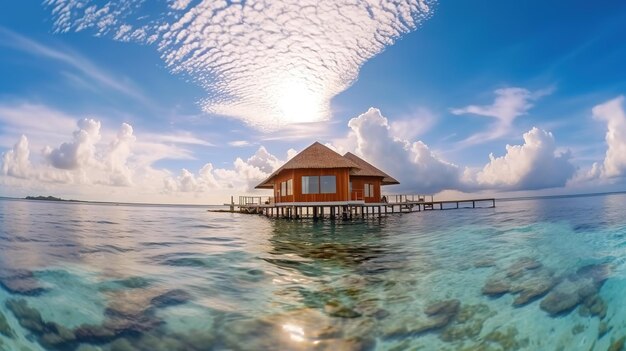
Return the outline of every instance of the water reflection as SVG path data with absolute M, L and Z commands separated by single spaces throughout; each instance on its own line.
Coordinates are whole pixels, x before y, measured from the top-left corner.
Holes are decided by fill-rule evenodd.
M 165 344 L 168 350 L 246 349 L 408 349 L 422 346 L 428 349 L 553 349 L 577 346 L 607 348 L 625 333 L 622 300 L 626 284 L 619 274 L 626 267 L 625 220 L 618 215 L 624 197 L 600 197 L 577 201 L 569 199 L 513 201 L 494 209 L 443 211 L 390 216 L 380 221 L 286 221 L 234 214 L 207 214 L 202 208 L 172 207 L 112 206 L 0 201 L 2 225 L 0 265 L 0 314 L 5 316 L 14 337 L 3 335 L 0 315 L 0 339 L 11 350 L 19 347 L 72 350 L 79 346 L 92 346 L 106 350 L 154 350 Z M 577 303 L 555 318 L 545 311 L 559 311 L 558 299 L 543 300 L 552 293 L 567 293 L 567 287 L 575 285 L 586 292 L 591 285 L 593 298 L 572 299 Z M 584 267 L 603 267 L 603 284 L 591 284 Z M 599 336 L 600 323 L 605 323 L 604 337 Z

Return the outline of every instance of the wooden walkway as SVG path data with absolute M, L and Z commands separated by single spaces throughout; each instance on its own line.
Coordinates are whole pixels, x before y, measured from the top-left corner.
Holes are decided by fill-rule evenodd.
M 461 209 L 466 208 L 495 208 L 495 198 L 486 198 L 459 200 L 434 201 L 431 195 L 430 200 L 423 196 L 399 195 L 387 195 L 386 198 L 393 201 L 368 204 L 363 201 L 326 202 L 278 203 L 273 203 L 271 198 L 257 197 L 241 197 L 238 205 L 231 198 L 231 203 L 223 205 L 229 206 L 231 212 L 237 212 L 263 215 L 274 218 L 302 219 L 306 218 L 319 219 L 344 219 L 378 217 L 382 217 L 390 214 L 419 212 L 424 211 Z

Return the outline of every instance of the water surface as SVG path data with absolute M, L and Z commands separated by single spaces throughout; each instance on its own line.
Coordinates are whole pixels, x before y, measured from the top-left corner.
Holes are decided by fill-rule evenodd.
M 626 334 L 626 283 L 623 272 L 626 259 L 626 195 L 599 196 L 498 202 L 496 209 L 434 211 L 344 222 L 271 220 L 260 216 L 207 212 L 203 206 L 145 206 L 0 200 L 0 350 L 258 350 L 262 349 L 393 350 L 602 350 L 619 346 Z

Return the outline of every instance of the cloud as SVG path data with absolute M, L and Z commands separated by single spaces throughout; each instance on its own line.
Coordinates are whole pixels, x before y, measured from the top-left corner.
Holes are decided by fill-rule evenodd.
M 466 144 L 477 144 L 500 138 L 510 133 L 514 120 L 518 117 L 526 114 L 534 106 L 533 101 L 552 92 L 553 88 L 532 92 L 523 88 L 512 87 L 495 90 L 496 97 L 493 103 L 489 105 L 471 105 L 461 108 L 451 108 L 450 113 L 457 115 L 461 115 L 470 114 L 479 116 L 488 117 L 495 119 L 487 131 L 475 134 L 463 141 Z
M 2 155 L 0 183 L 9 193 L 24 196 L 21 192 L 67 194 L 73 198 L 113 201 L 190 202 L 210 203 L 230 195 L 255 192 L 254 187 L 294 155 L 297 151 L 289 149 L 284 158 L 276 156 L 261 145 L 250 157 L 236 157 L 230 166 L 217 169 L 210 161 L 196 171 L 186 168 L 175 171 L 155 168 L 154 163 L 158 160 L 169 157 L 185 159 L 194 157 L 192 153 L 177 146 L 141 141 L 142 134 L 136 135 L 131 124 L 123 123 L 115 133 L 106 130 L 99 120 L 91 119 L 80 119 L 71 139 L 54 147 L 47 147 L 38 161 L 33 156 L 27 136 L 20 136 L 18 142 Z M 536 189 L 562 186 L 575 170 L 569 161 L 569 153 L 558 153 L 552 134 L 535 128 L 524 135 L 524 145 L 507 146 L 507 154 L 501 157 L 490 156 L 490 162 L 479 170 L 464 169 L 441 158 L 422 141 L 410 141 L 395 133 L 389 120 L 377 109 L 371 107 L 368 111 L 350 120 L 348 124 L 350 130 L 344 139 L 333 141 L 332 147 L 341 152 L 352 151 L 396 178 L 403 184 L 387 190 L 415 193 L 436 193 L 442 190 L 473 190 L 494 189 L 503 191 Z
M 76 118 L 44 105 L 28 103 L 0 103 L 0 122 L 2 125 L 3 136 L 3 141 L 0 145 L 10 147 L 16 139 L 26 131 L 34 139 L 39 142 L 37 146 L 43 147 L 42 143 L 53 141 L 60 140 L 65 136 L 67 132 L 71 132 L 76 127 Z M 45 118 L 46 124 L 40 121 Z
M 474 183 L 477 188 L 513 191 L 518 190 L 533 190 L 565 186 L 568 179 L 572 177 L 576 170 L 570 161 L 571 153 L 557 153 L 555 140 L 552 133 L 534 127 L 523 135 L 524 145 L 506 145 L 506 155 L 497 158 L 493 154 L 489 155 L 490 162 L 473 176 L 467 169 L 465 176 L 470 178 L 470 188 Z
M 356 139 L 356 154 L 395 177 L 401 182 L 401 188 L 420 193 L 434 193 L 446 189 L 459 188 L 461 172 L 458 166 L 440 159 L 426 144 L 421 141 L 410 142 L 394 135 L 388 119 L 382 116 L 380 110 L 371 107 L 368 111 L 349 121 L 348 125 L 352 131 L 352 137 Z
M 287 160 L 281 160 L 267 151 L 265 147 L 261 146 L 252 156 L 245 160 L 238 156 L 233 163 L 231 168 L 221 168 L 215 169 L 211 163 L 207 163 L 196 175 L 184 168 L 179 176 L 165 178 L 165 187 L 170 192 L 188 192 L 201 193 L 211 189 L 232 189 L 233 191 L 248 192 L 255 192 L 254 187 L 269 176 L 272 172 L 279 168 Z M 291 149 L 286 153 L 289 160 L 295 154 L 295 150 Z
M 431 111 L 425 108 L 421 107 L 413 111 L 412 115 L 399 119 L 395 119 L 390 123 L 391 131 L 396 137 L 407 140 L 413 139 L 427 132 L 435 123 L 437 119 L 436 115 Z
M 490 156 L 490 162 L 478 170 L 470 168 L 462 168 L 441 158 L 422 141 L 411 141 L 403 138 L 403 133 L 399 133 L 391 127 L 387 118 L 383 117 L 378 109 L 370 108 L 367 112 L 349 121 L 351 132 L 347 138 L 334 143 L 335 147 L 343 152 L 350 151 L 352 145 L 357 155 L 374 164 L 399 180 L 401 185 L 395 188 L 404 191 L 429 194 L 447 190 L 471 191 L 492 190 L 502 191 L 531 190 L 565 186 L 568 179 L 573 178 L 576 168 L 570 163 L 570 152 L 558 153 L 553 134 L 534 127 L 523 135 L 524 145 L 506 145 L 507 154 L 500 157 Z
M 74 141 L 62 144 L 57 148 L 53 149 L 49 148 L 44 151 L 44 155 L 53 167 L 61 169 L 72 170 L 78 169 L 88 165 L 93 159 L 95 151 L 95 144 L 101 139 L 100 132 L 101 123 L 93 119 L 82 119 L 77 124 L 79 129 L 74 132 Z
M 132 151 L 132 147 L 136 139 L 134 135 L 132 126 L 126 123 L 123 123 L 119 131 L 115 140 L 111 142 L 105 161 L 106 168 L 109 173 L 110 183 L 117 186 L 128 186 L 132 185 L 133 170 L 129 167 L 127 163 Z
M 179 176 L 175 178 L 168 177 L 164 179 L 165 189 L 168 193 L 182 192 L 199 194 L 220 187 L 213 173 L 213 164 L 208 163 L 199 170 L 198 175 L 195 174 L 186 169 L 182 169 Z
M 192 159 L 190 152 L 177 146 L 165 143 L 147 142 L 137 142 L 132 126 L 126 123 L 122 123 L 117 133 L 104 133 L 112 136 L 109 142 L 103 142 L 102 125 L 100 121 L 92 118 L 86 118 L 74 122 L 75 130 L 72 134 L 72 140 L 64 142 L 56 147 L 44 146 L 40 154 L 31 152 L 32 147 L 26 135 L 21 135 L 18 143 L 2 155 L 2 174 L 9 177 L 20 178 L 38 182 L 61 184 L 96 184 L 128 187 L 136 183 L 142 183 L 146 178 L 155 177 L 160 173 L 161 178 L 168 174 L 151 167 L 153 163 L 163 158 L 182 159 Z M 50 110 L 45 107 L 32 108 L 31 104 L 29 108 L 19 108 L 17 112 L 0 107 L 0 116 L 10 116 L 9 120 L 15 129 L 29 129 L 32 123 L 19 123 L 13 120 L 14 116 L 32 120 L 36 117 L 46 118 L 45 112 Z M 51 114 L 50 120 L 60 119 L 64 123 L 67 118 Z M 44 112 L 44 114 L 35 116 L 28 115 L 28 112 Z M 39 135 L 37 128 L 46 130 L 46 126 L 34 127 L 35 135 Z M 158 135 L 150 134 L 150 137 L 158 139 Z M 32 159 L 33 154 L 41 157 Z M 164 140 L 169 139 L 165 135 Z
M 251 145 L 249 144 L 251 143 L 245 140 L 234 140 L 236 141 L 232 141 L 228 142 L 228 145 L 234 147 L 243 147 Z
M 148 4 L 141 0 L 99 3 L 95 1 L 45 0 L 45 4 L 52 12 L 55 30 L 59 32 L 90 30 L 98 36 L 109 36 L 121 41 L 135 41 L 155 45 L 170 70 L 190 77 L 204 88 L 208 94 L 201 104 L 207 112 L 241 119 L 250 125 L 266 130 L 277 129 L 296 122 L 311 122 L 329 119 L 331 98 L 348 88 L 356 78 L 362 65 L 402 35 L 415 29 L 432 14 L 434 0 L 362 1 L 355 2 L 350 0 L 307 2 L 293 0 L 281 1 L 201 1 L 192 3 L 185 0 L 172 1 L 167 8 L 151 16 L 146 16 Z M 153 13 L 155 6 L 150 2 L 150 9 Z
M 195 172 L 183 167 L 176 176 L 168 170 L 155 168 L 154 163 L 163 158 L 175 158 L 188 159 L 194 156 L 186 150 L 169 144 L 141 141 L 130 124 L 122 123 L 116 134 L 105 130 L 100 120 L 84 118 L 75 123 L 75 131 L 71 133 L 72 139 L 57 146 L 44 148 L 38 163 L 30 158 L 33 154 L 27 136 L 22 136 L 0 159 L 0 184 L 16 197 L 34 193 L 70 194 L 69 197 L 105 201 L 196 202 L 207 203 L 227 194 L 251 192 L 254 186 L 264 179 L 284 162 L 262 146 L 248 158 L 237 157 L 229 168 L 216 168 L 209 162 Z M 296 152 L 291 148 L 286 154 L 290 158 Z M 149 138 L 160 139 L 156 136 L 149 133 Z M 127 189 L 123 191 L 115 190 L 121 188 Z M 24 194 L 24 190 L 33 192 Z
M 19 140 L 14 146 L 13 148 L 5 153 L 2 158 L 2 171 L 4 175 L 6 175 L 21 178 L 27 178 L 31 167 L 29 158 L 30 154 L 28 140 L 26 136 L 22 135 Z
M 21 51 L 60 62 L 73 68 L 99 85 L 116 91 L 126 96 L 130 96 L 150 106 L 151 102 L 140 91 L 137 87 L 130 83 L 124 78 L 116 77 L 109 72 L 107 72 L 98 67 L 89 60 L 76 53 L 72 52 L 66 48 L 62 50 L 50 47 L 11 31 L 0 26 L 0 46 L 10 47 Z M 69 9 L 69 5 L 64 9 Z M 79 3 L 73 3 L 75 6 Z
M 153 142 L 160 143 L 183 144 L 191 145 L 212 146 L 216 146 L 212 143 L 197 137 L 192 134 L 191 132 L 181 131 L 173 134 L 168 134 L 146 133 L 143 136 L 143 140 Z
M 618 97 L 596 106 L 592 110 L 593 118 L 607 123 L 607 132 L 605 137 L 607 149 L 603 163 L 594 163 L 589 173 L 589 178 L 610 178 L 623 177 L 626 173 L 626 113 L 624 110 L 624 95 Z

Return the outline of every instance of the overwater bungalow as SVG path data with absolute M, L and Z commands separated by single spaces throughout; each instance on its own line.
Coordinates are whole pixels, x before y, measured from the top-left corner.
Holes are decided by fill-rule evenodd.
M 238 205 L 231 198 L 230 211 L 234 211 L 237 206 L 241 212 L 263 214 L 270 217 L 303 218 L 305 217 L 324 218 L 326 214 L 331 218 L 350 218 L 354 216 L 365 217 L 370 215 L 381 216 L 389 213 L 408 212 L 437 209 L 463 208 L 464 206 L 476 207 L 476 203 L 486 201 L 495 206 L 495 199 L 485 199 L 442 201 L 434 201 L 433 196 L 419 195 L 384 195 L 380 189 L 387 185 L 400 184 L 396 179 L 370 163 L 350 152 L 342 155 L 316 141 L 288 161 L 254 188 L 272 190 L 274 196 L 240 196 Z
M 342 204 L 355 203 L 379 203 L 385 200 L 381 194 L 381 185 L 399 184 L 398 181 L 366 161 L 351 153 L 347 153 L 343 156 L 318 142 L 315 142 L 284 164 L 256 187 L 258 189 L 273 189 L 275 204 L 287 203 L 301 205 L 309 203 L 322 203 L 329 204 L 337 201 Z

